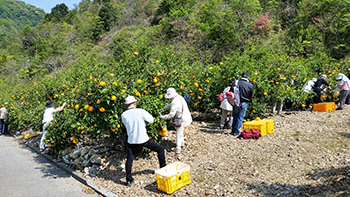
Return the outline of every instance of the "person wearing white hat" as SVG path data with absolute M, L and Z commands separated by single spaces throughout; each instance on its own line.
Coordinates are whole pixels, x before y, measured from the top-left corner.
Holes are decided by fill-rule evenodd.
M 4 121 L 7 117 L 8 119 L 9 114 L 6 108 L 5 109 L 5 105 L 9 104 L 6 102 L 2 105 L 4 106 L 0 108 L 0 135 L 5 134 L 9 133 L 8 132 L 8 126 Z
M 306 83 L 304 85 L 302 89 L 302 91 L 309 94 L 312 90 L 317 80 L 317 78 L 313 78 Z M 305 110 L 309 109 L 309 106 L 311 102 L 311 100 L 309 97 L 306 101 L 305 108 L 304 107 L 300 107 L 300 110 L 304 110 L 307 109 Z
M 339 81 L 341 81 L 336 85 L 340 90 L 341 88 L 340 95 L 340 104 L 338 108 L 337 106 L 337 110 L 342 110 L 344 109 L 344 105 L 348 96 L 349 96 L 350 88 L 350 82 L 349 78 L 344 75 L 345 74 L 341 74 L 343 73 L 339 74 L 336 80 Z
M 45 137 L 47 133 L 47 127 L 51 125 L 51 120 L 52 122 L 55 113 L 63 110 L 66 103 L 64 102 L 62 106 L 56 109 L 52 107 L 57 103 L 55 103 L 52 101 L 48 101 L 45 106 L 46 108 L 43 116 L 42 125 L 42 136 L 40 142 L 39 148 L 41 152 L 43 152 L 45 151 L 45 147 L 48 147 L 48 145 L 44 143 Z
M 315 83 L 313 87 L 313 90 L 316 94 L 314 98 L 314 103 L 320 103 L 321 101 L 321 92 L 323 91 L 322 88 L 323 85 L 326 85 L 329 90 L 330 88 L 330 86 L 328 82 L 326 81 L 327 77 L 325 74 L 322 74 L 320 78 L 321 79 L 318 79 Z
M 149 138 L 147 134 L 146 126 L 145 121 L 152 124 L 154 123 L 154 117 L 145 110 L 140 108 L 136 108 L 136 104 L 137 100 L 132 96 L 128 96 L 125 100 L 125 104 L 127 105 L 128 109 L 121 114 L 122 121 L 126 128 L 128 137 L 127 142 L 127 149 L 126 172 L 126 185 L 131 186 L 134 181 L 134 179 L 131 174 L 132 166 L 134 155 L 142 151 L 143 146 L 149 149 L 158 153 L 158 157 L 160 168 L 165 167 L 166 165 L 165 157 L 164 152 L 164 148 Z
M 166 109 L 170 109 L 170 110 L 169 114 L 163 115 L 159 114 L 158 118 L 165 119 L 165 120 L 174 118 L 175 119 L 181 120 L 181 125 L 177 126 L 174 125 L 174 126 L 176 130 L 176 148 L 175 152 L 171 153 L 178 157 L 181 153 L 181 150 L 185 148 L 184 138 L 184 134 L 183 134 L 186 127 L 190 125 L 192 122 L 192 118 L 186 102 L 184 98 L 180 95 L 178 94 L 174 88 L 168 88 L 164 97 L 167 99 L 171 99 L 171 103 L 165 106 L 164 108 Z

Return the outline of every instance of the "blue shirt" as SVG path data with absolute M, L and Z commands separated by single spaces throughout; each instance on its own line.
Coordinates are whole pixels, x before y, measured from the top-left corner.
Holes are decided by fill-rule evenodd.
M 131 144 L 141 144 L 147 142 L 149 139 L 146 128 L 145 121 L 151 123 L 151 125 L 154 121 L 153 116 L 150 114 L 145 110 L 140 108 L 130 107 L 129 107 L 127 111 L 126 111 L 121 115 L 122 121 L 126 128 L 128 137 L 128 143 Z

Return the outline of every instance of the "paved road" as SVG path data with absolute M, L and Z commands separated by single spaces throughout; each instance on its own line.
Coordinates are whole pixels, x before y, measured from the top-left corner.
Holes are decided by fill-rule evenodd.
M 83 185 L 60 169 L 59 169 L 41 156 L 32 151 L 28 148 L 19 144 L 13 137 L 5 136 L 0 136 L 0 196 L 13 197 L 97 197 L 97 194 L 87 194 L 83 192 Z

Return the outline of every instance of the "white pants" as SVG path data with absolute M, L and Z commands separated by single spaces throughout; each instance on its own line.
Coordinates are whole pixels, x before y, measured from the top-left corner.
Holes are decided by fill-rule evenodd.
M 46 133 L 47 135 L 47 131 L 46 127 L 49 126 L 50 122 L 49 123 L 45 123 L 43 126 L 43 131 L 42 136 L 40 142 L 39 148 L 42 149 L 43 149 L 48 146 L 48 145 L 43 142 L 45 139 Z
M 227 111 L 229 110 L 222 109 L 222 114 L 220 123 L 220 127 L 223 128 L 225 123 L 226 117 L 229 115 L 227 114 L 231 114 L 229 116 L 229 126 L 231 129 L 233 120 L 232 113 L 232 111 Z
M 174 152 L 179 153 L 181 152 L 181 146 L 182 146 L 186 145 L 184 143 L 184 133 L 183 135 L 185 128 L 185 126 L 181 126 L 179 127 L 175 127 L 176 129 L 176 151 Z

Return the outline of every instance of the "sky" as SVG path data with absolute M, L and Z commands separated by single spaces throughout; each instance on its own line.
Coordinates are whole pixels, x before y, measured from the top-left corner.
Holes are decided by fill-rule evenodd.
M 27 4 L 31 4 L 36 6 L 34 7 L 45 9 L 43 10 L 47 13 L 49 13 L 51 12 L 51 8 L 55 7 L 58 4 L 64 3 L 69 9 L 70 10 L 74 8 L 74 4 L 78 4 L 82 1 L 80 0 L 21 0 Z

